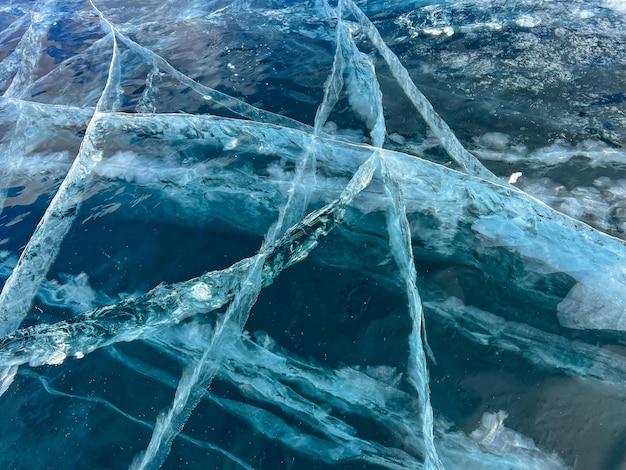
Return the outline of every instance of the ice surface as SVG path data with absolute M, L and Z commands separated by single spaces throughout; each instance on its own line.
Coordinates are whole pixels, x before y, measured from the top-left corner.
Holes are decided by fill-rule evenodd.
M 0 7 L 0 278 L 0 390 L 2 465 L 7 468 L 47 468 L 72 451 L 82 468 L 425 468 L 622 468 L 620 436 L 624 433 L 626 270 L 624 191 L 624 98 L 615 69 L 625 64 L 623 13 L 616 2 L 518 2 L 352 2 L 161 2 L 132 5 L 113 1 L 40 1 Z M 562 58 L 541 55 L 558 40 L 566 50 L 576 28 L 580 70 Z M 590 410 L 549 397 L 554 383 L 577 402 L 599 402 Z M 611 431 L 588 437 L 587 431 L 611 415 Z M 541 417 L 544 409 L 565 411 L 568 424 Z M 591 84 L 592 67 L 606 68 L 607 79 Z M 589 450 L 573 444 L 594 437 Z M 538 92 L 550 106 L 542 108 L 535 99 Z

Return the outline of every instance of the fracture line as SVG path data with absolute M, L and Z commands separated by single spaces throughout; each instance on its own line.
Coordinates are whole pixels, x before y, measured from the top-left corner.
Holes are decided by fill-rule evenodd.
M 99 123 L 104 111 L 114 110 L 119 96 L 119 65 L 117 41 L 111 25 L 101 16 L 103 23 L 111 29 L 112 52 L 107 81 L 88 126 L 78 154 L 69 171 L 23 251 L 16 266 L 0 294 L 0 338 L 16 330 L 30 308 L 33 300 L 50 267 L 56 258 L 63 240 L 69 231 L 75 219 L 91 172 L 102 158 L 103 154 L 98 145 L 98 138 L 100 134 Z M 90 0 L 92 7 L 100 13 Z

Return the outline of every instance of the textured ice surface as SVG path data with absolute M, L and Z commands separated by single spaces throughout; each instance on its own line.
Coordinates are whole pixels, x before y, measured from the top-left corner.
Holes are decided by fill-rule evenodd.
M 175 468 L 414 468 L 435 469 L 622 468 L 626 461 L 621 440 L 626 433 L 624 333 L 626 326 L 625 92 L 626 20 L 620 2 L 386 1 L 185 2 L 49 1 L 13 2 L 0 7 L 0 316 L 0 465 L 5 468 Z

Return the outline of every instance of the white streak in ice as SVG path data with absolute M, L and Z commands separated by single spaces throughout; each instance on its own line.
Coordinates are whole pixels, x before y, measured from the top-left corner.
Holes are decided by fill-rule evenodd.
M 428 370 L 426 362 L 426 341 L 423 310 L 419 293 L 416 283 L 417 276 L 412 248 L 411 232 L 406 213 L 406 208 L 402 191 L 398 184 L 393 168 L 385 159 L 381 163 L 385 194 L 391 199 L 387 213 L 387 226 L 391 251 L 399 270 L 400 278 L 404 280 L 408 301 L 408 307 L 413 326 L 409 339 L 409 376 L 418 393 L 422 423 L 422 431 L 425 442 L 426 453 L 424 465 L 426 469 L 442 469 L 434 442 L 433 425 L 433 412 L 430 400 Z

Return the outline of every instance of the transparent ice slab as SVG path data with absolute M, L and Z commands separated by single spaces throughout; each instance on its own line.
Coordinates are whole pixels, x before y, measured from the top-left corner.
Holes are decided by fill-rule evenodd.
M 535 4 L 448 2 L 339 2 L 162 2 L 130 6 L 114 1 L 13 3 L 0 9 L 0 92 L 1 212 L 0 217 L 0 388 L 2 463 L 8 468 L 44 468 L 71 452 L 83 468 L 177 468 L 181 465 L 226 468 L 620 468 L 619 436 L 625 432 L 623 343 L 626 275 L 620 196 L 624 179 L 622 95 L 606 80 L 592 86 L 585 74 L 623 65 L 623 12 L 610 2 Z M 561 38 L 564 49 L 573 30 L 603 45 L 581 49 L 583 67 L 575 69 L 560 55 L 551 62 L 539 52 Z M 554 100 L 559 84 L 570 83 L 576 100 Z M 550 116 L 535 117 L 541 92 Z M 553 74 L 539 87 L 538 65 Z M 483 99 L 476 111 L 458 98 Z

